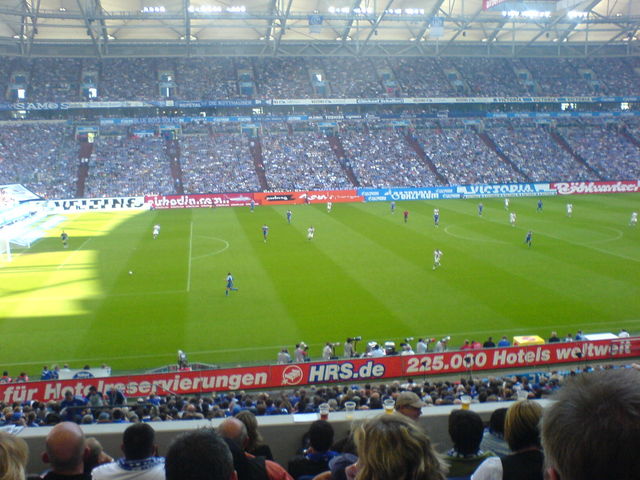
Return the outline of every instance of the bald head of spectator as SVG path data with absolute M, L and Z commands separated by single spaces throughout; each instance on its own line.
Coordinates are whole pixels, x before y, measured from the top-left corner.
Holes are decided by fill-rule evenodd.
M 231 417 L 226 419 L 219 425 L 218 430 L 219 435 L 234 442 L 243 451 L 248 441 L 248 434 L 247 429 L 243 422 L 233 417 Z
M 51 464 L 52 471 L 60 475 L 78 475 L 83 473 L 85 459 L 88 454 L 88 448 L 86 444 L 83 432 L 78 425 L 72 422 L 62 422 L 53 427 L 47 436 L 45 442 L 46 450 L 42 456 L 43 462 Z

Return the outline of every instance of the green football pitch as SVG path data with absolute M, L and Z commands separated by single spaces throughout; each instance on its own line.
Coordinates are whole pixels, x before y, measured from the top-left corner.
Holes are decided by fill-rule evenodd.
M 543 212 L 536 212 L 537 198 L 512 198 L 510 210 L 517 213 L 517 226 L 511 227 L 502 199 L 485 199 L 483 216 L 477 215 L 478 200 L 399 202 L 393 215 L 388 203 L 335 204 L 329 214 L 324 204 L 246 208 L 233 208 L 73 214 L 28 250 L 14 251 L 12 262 L 0 262 L 0 366 L 14 375 L 22 369 L 36 376 L 44 365 L 69 363 L 74 368 L 105 363 L 118 371 L 145 369 L 175 362 L 177 349 L 187 351 L 190 361 L 228 365 L 275 361 L 278 350 L 304 340 L 310 347 L 310 358 L 319 358 L 325 341 L 342 342 L 348 336 L 363 336 L 362 348 L 367 340 L 399 342 L 406 337 L 451 337 L 455 347 L 466 339 L 483 341 L 489 336 L 537 334 L 546 338 L 553 329 L 561 336 L 579 329 L 588 332 L 640 331 L 640 226 L 629 227 L 630 212 L 640 210 L 640 194 L 545 197 Z M 232 272 L 237 290 L 225 295 L 226 273 Z M 433 250 L 443 250 L 441 267 L 433 271 Z M 63 249 L 59 236 L 63 227 L 70 237 L 68 249 Z M 433 225 L 433 208 L 440 208 L 440 227 Z M 523 243 L 528 229 L 534 233 L 532 248 Z M 569 200 L 574 206 L 572 219 L 566 216 L 565 205 Z M 152 225 L 161 224 L 159 239 L 152 239 Z M 307 241 L 307 227 L 315 226 L 315 239 Z M 263 241 L 261 225 L 269 225 L 268 241 Z M 288 225 L 285 213 L 290 207 L 294 216 Z M 405 225 L 402 210 L 411 212 Z

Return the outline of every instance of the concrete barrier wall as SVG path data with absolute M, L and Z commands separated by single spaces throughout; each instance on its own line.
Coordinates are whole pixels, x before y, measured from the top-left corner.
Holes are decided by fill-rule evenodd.
M 319 418 L 317 414 L 258 416 L 259 430 L 266 443 L 270 445 L 276 460 L 286 468 L 288 460 L 294 455 L 301 446 L 302 437 L 309 427 L 310 423 Z M 448 416 L 452 410 L 460 408 L 459 406 L 424 407 L 419 422 L 427 432 L 436 448 L 440 453 L 452 448 L 448 433 Z M 156 439 L 160 455 L 165 455 L 168 447 L 174 437 L 185 431 L 205 427 L 217 427 L 223 419 L 210 420 L 157 422 L 151 423 L 156 432 Z M 123 432 L 130 424 L 119 424 L 81 425 L 85 435 L 98 438 L 106 451 L 115 458 L 122 457 L 121 446 Z M 41 461 L 41 454 L 44 450 L 44 439 L 52 427 L 25 428 L 18 435 L 29 444 L 30 454 L 28 468 L 28 473 L 40 473 L 49 467 Z M 348 435 L 352 423 L 382 414 L 383 410 L 355 411 L 353 421 L 345 419 L 345 412 L 330 412 L 329 420 L 334 427 L 336 440 Z M 494 409 L 510 406 L 513 402 L 499 402 L 495 403 L 472 404 L 471 409 L 479 413 L 486 423 Z M 550 403 L 546 400 L 540 400 L 543 407 Z

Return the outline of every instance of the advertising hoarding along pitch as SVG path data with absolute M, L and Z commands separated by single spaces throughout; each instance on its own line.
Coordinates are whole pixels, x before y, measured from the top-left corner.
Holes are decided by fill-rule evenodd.
M 629 180 L 627 181 L 620 181 L 570 182 L 562 182 L 550 184 L 552 189 L 556 190 L 558 195 L 586 194 L 603 193 L 631 193 L 640 192 L 640 180 Z
M 191 195 L 155 195 L 145 196 L 144 201 L 151 209 L 170 209 L 193 208 L 209 208 L 239 206 L 249 206 L 254 194 L 250 193 L 240 193 L 238 194 L 213 194 Z
M 123 391 L 128 398 L 145 397 L 153 393 L 161 395 L 168 394 L 184 395 L 216 391 L 220 392 L 253 389 L 274 389 L 326 383 L 372 381 L 403 377 L 445 374 L 471 374 L 475 372 L 517 368 L 521 369 L 544 368 L 554 365 L 581 362 L 621 360 L 640 357 L 640 336 L 622 339 L 561 343 L 502 348 L 434 353 L 409 356 L 390 356 L 379 358 L 357 358 L 324 362 L 320 361 L 281 365 L 269 365 L 197 371 L 178 371 L 169 373 L 136 375 L 6 384 L 0 384 L 0 401 L 7 403 L 37 400 L 43 402 L 61 400 L 67 390 L 78 396 L 85 396 L 92 385 L 104 393 L 114 388 Z

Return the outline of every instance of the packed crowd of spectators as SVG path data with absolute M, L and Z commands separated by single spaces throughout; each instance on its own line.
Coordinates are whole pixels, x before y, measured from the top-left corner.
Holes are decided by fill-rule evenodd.
M 449 59 L 450 64 L 461 74 L 467 84 L 470 88 L 469 95 L 476 96 L 515 96 L 524 94 L 523 86 L 518 80 L 514 69 L 515 65 L 513 61 L 502 58 L 493 58 L 474 57 L 470 58 L 453 58 Z
M 160 98 L 160 93 L 157 75 L 157 66 L 154 59 L 144 58 L 110 58 L 103 61 L 98 87 L 98 100 L 116 101 L 121 100 L 154 100 Z
M 249 139 L 238 133 L 227 133 L 212 135 L 184 135 L 179 140 L 181 151 L 181 163 L 184 181 L 185 193 L 236 192 L 259 191 L 259 184 L 248 145 Z
M 468 86 L 467 96 L 528 95 L 556 96 L 569 95 L 637 95 L 640 91 L 638 61 L 632 58 L 592 58 L 588 59 L 532 58 L 515 59 L 470 57 L 442 58 L 413 57 L 409 58 L 347 58 L 265 57 L 261 58 L 243 57 L 190 58 L 109 58 L 99 61 L 64 58 L 0 59 L 0 90 L 6 91 L 12 73 L 24 71 L 27 81 L 27 101 L 80 101 L 84 99 L 80 87 L 83 69 L 97 72 L 98 100 L 154 100 L 166 98 L 160 91 L 161 72 L 170 72 L 175 86 L 170 98 L 189 100 L 239 98 L 247 95 L 238 87 L 239 71 L 249 72 L 250 81 L 255 82 L 252 96 L 256 98 L 310 98 L 316 96 L 310 80 L 312 67 L 325 73 L 326 97 L 380 97 L 386 94 L 379 72 L 390 71 L 399 88 L 398 94 L 409 96 L 457 96 L 462 94 L 453 83 L 458 79 Z
M 631 123 L 631 122 L 627 124 L 626 129 L 629 134 L 640 143 L 640 122 L 636 123 Z
M 482 183 L 521 182 L 524 178 L 485 144 L 474 130 L 470 128 L 436 128 L 430 129 L 415 130 L 414 136 L 420 143 L 426 154 L 435 165 L 439 173 L 447 179 L 448 183 L 454 185 Z
M 30 83 L 27 95 L 30 101 L 37 101 L 41 102 L 52 101 L 69 101 L 78 100 L 80 89 L 80 74 L 82 67 L 82 61 L 78 59 L 42 58 L 33 63 L 30 78 Z
M 362 187 L 394 187 L 405 186 L 409 187 L 426 186 L 431 186 L 437 183 L 435 176 L 406 141 L 401 131 L 392 129 L 384 129 L 386 130 L 346 131 L 341 132 L 340 136 L 352 168 Z
M 487 131 L 504 154 L 520 168 L 531 181 L 567 181 L 596 180 L 594 174 L 583 165 L 577 161 L 552 138 L 547 128 L 533 126 L 517 127 L 501 127 L 493 126 Z
M 78 396 L 69 391 L 61 401 L 29 402 L 9 404 L 0 401 L 0 425 L 11 425 L 35 427 L 54 424 L 63 421 L 71 421 L 82 424 L 163 421 L 222 418 L 235 415 L 241 411 L 248 410 L 258 416 L 283 415 L 298 413 L 318 413 L 320 404 L 327 403 L 331 411 L 344 411 L 346 402 L 354 402 L 356 410 L 381 410 L 386 398 L 396 398 L 402 392 L 410 391 L 418 395 L 425 406 L 460 405 L 462 396 L 470 396 L 473 403 L 499 402 L 516 400 L 519 392 L 526 392 L 529 398 L 545 398 L 559 389 L 569 379 L 580 373 L 622 368 L 628 368 L 610 365 L 572 366 L 564 369 L 529 373 L 488 376 L 467 375 L 458 379 L 435 378 L 425 379 L 414 378 L 386 383 L 343 385 L 311 386 L 294 389 L 268 392 L 223 392 L 190 396 L 152 394 L 147 397 L 128 400 L 120 390 L 110 390 L 103 393 L 92 387 L 85 396 Z
M 451 408 L 447 420 L 451 449 L 433 443 L 434 431 L 419 420 L 422 411 L 432 397 L 418 385 L 345 388 L 329 389 L 327 403 L 318 389 L 308 394 L 314 399 L 306 402 L 307 392 L 302 389 L 283 399 L 285 403 L 306 405 L 320 401 L 321 418 L 310 422 L 298 445 L 294 446 L 287 457 L 275 459 L 271 447 L 261 434 L 254 407 L 229 394 L 227 409 L 217 427 L 187 428 L 172 439 L 165 451 L 159 451 L 153 424 L 138 420 L 122 429 L 121 457 L 116 460 L 104 449 L 96 437 L 85 438 L 83 430 L 73 421 L 61 422 L 50 414 L 53 426 L 44 438 L 42 460 L 50 468 L 40 476 L 33 474 L 28 477 L 49 480 L 103 480 L 145 478 L 152 480 L 249 480 L 258 479 L 281 480 L 398 480 L 483 480 L 602 479 L 631 480 L 637 478 L 638 456 L 628 455 L 628 447 L 640 441 L 637 426 L 640 403 L 640 374 L 635 367 L 626 369 L 603 369 L 576 375 L 553 394 L 554 402 L 545 407 L 537 401 L 530 382 L 516 377 L 510 383 L 518 393 L 518 400 L 493 411 L 486 428 L 479 413 L 470 407 L 468 395 L 459 395 L 460 408 Z M 30 448 L 23 438 L 0 431 L 0 461 L 7 480 L 23 480 L 26 476 Z M 339 438 L 328 414 L 329 402 L 354 407 L 367 398 L 377 404 L 382 398 L 386 413 L 368 416 Z M 181 420 L 209 418 L 199 411 L 208 401 L 170 399 Z M 473 380 L 457 382 L 452 393 L 456 395 L 474 387 Z M 122 409 L 117 409 L 120 423 L 130 423 Z M 18 417 L 22 412 L 11 409 L 11 417 Z
M 613 126 L 607 127 L 599 125 L 590 125 L 586 127 L 582 125 L 559 127 L 559 130 L 575 152 L 580 156 L 605 179 L 609 180 L 628 179 L 635 179 L 640 177 L 640 148 L 623 136 Z
M 199 58 L 181 58 L 175 60 L 176 81 L 178 85 L 177 97 L 183 99 L 191 99 L 200 100 L 216 98 L 236 98 L 240 96 L 238 91 L 233 58 L 216 57 L 211 59 Z
M 20 183 L 30 188 L 33 192 L 46 198 L 72 198 L 75 194 L 78 165 L 78 157 L 79 147 L 73 136 L 73 129 L 63 124 L 55 123 L 40 123 L 4 126 L 0 130 L 0 184 Z
M 268 187 L 273 190 L 343 189 L 354 186 L 348 178 L 350 168 L 362 187 L 415 187 L 440 185 L 436 172 L 449 184 L 498 183 L 529 181 L 612 180 L 640 178 L 640 146 L 640 123 L 629 121 L 623 125 L 592 121 L 583 123 L 537 126 L 524 120 L 498 120 L 469 126 L 454 120 L 422 123 L 408 132 L 401 128 L 385 127 L 381 122 L 354 123 L 344 122 L 336 138 L 344 150 L 344 158 L 337 157 L 328 140 L 310 124 L 307 131 L 301 123 L 294 131 L 285 124 L 271 123 L 261 133 L 262 156 Z M 0 130 L 0 183 L 21 183 L 46 198 L 72 198 L 76 191 L 80 145 L 74 138 L 72 128 L 58 123 L 41 122 L 7 126 Z M 164 140 L 156 136 L 134 137 L 120 127 L 104 127 L 96 140 L 88 166 L 84 195 L 88 197 L 177 193 Z M 195 124 L 184 128 L 191 133 L 178 136 L 177 160 L 182 166 L 182 180 L 185 193 L 249 192 L 261 189 L 250 147 L 251 138 L 234 130 L 212 130 L 206 125 Z M 587 164 L 570 154 L 554 136 L 555 130 Z M 414 137 L 426 155 L 427 162 L 412 147 L 406 133 Z M 480 137 L 483 132 L 494 142 L 495 150 Z
M 330 86 L 330 92 L 329 97 L 380 97 L 384 92 L 382 85 L 379 80 L 371 59 L 354 57 L 352 58 L 344 58 L 337 57 L 329 59 L 318 59 L 313 62 L 324 66 L 323 70 L 327 76 L 327 79 Z
M 305 190 L 344 189 L 352 187 L 331 149 L 326 137 L 316 133 L 299 132 L 294 134 L 269 134 L 261 136 L 262 151 L 266 176 L 269 187 L 273 190 Z
M 522 58 L 520 61 L 532 75 L 537 84 L 537 90 L 536 94 L 550 94 L 550 92 L 562 92 L 567 95 L 591 95 L 602 93 L 595 90 L 592 84 L 581 75 L 579 71 L 580 66 L 574 63 L 572 59 L 552 58 L 553 59 L 530 58 Z M 606 71 L 601 73 L 606 76 Z
M 424 57 L 416 58 L 405 58 L 399 57 L 390 60 L 391 65 L 400 84 L 403 95 L 412 96 L 450 97 L 455 95 L 455 89 L 451 83 L 447 80 L 443 70 L 443 64 L 444 60 L 440 58 L 428 58 Z
M 605 92 L 613 94 L 619 92 L 627 92 L 626 95 L 636 95 L 640 94 L 640 86 L 637 81 L 638 73 L 633 69 L 639 67 L 640 63 L 635 59 L 629 59 L 629 61 L 609 61 L 605 58 L 593 57 L 588 59 L 585 66 L 591 70 L 595 76 L 594 80 L 601 83 Z
M 304 58 L 298 57 L 284 57 L 280 58 L 259 58 L 254 61 L 254 70 L 257 74 L 258 89 L 260 98 L 268 99 L 273 98 L 308 98 L 312 96 L 313 91 L 311 87 L 310 82 L 308 66 Z
M 157 137 L 136 138 L 124 136 L 109 137 L 105 136 L 98 139 L 94 146 L 94 154 L 91 159 L 89 167 L 89 172 L 85 185 L 85 196 L 92 197 L 129 196 L 150 194 L 171 194 L 175 192 L 171 175 L 169 160 L 165 152 L 165 141 Z

